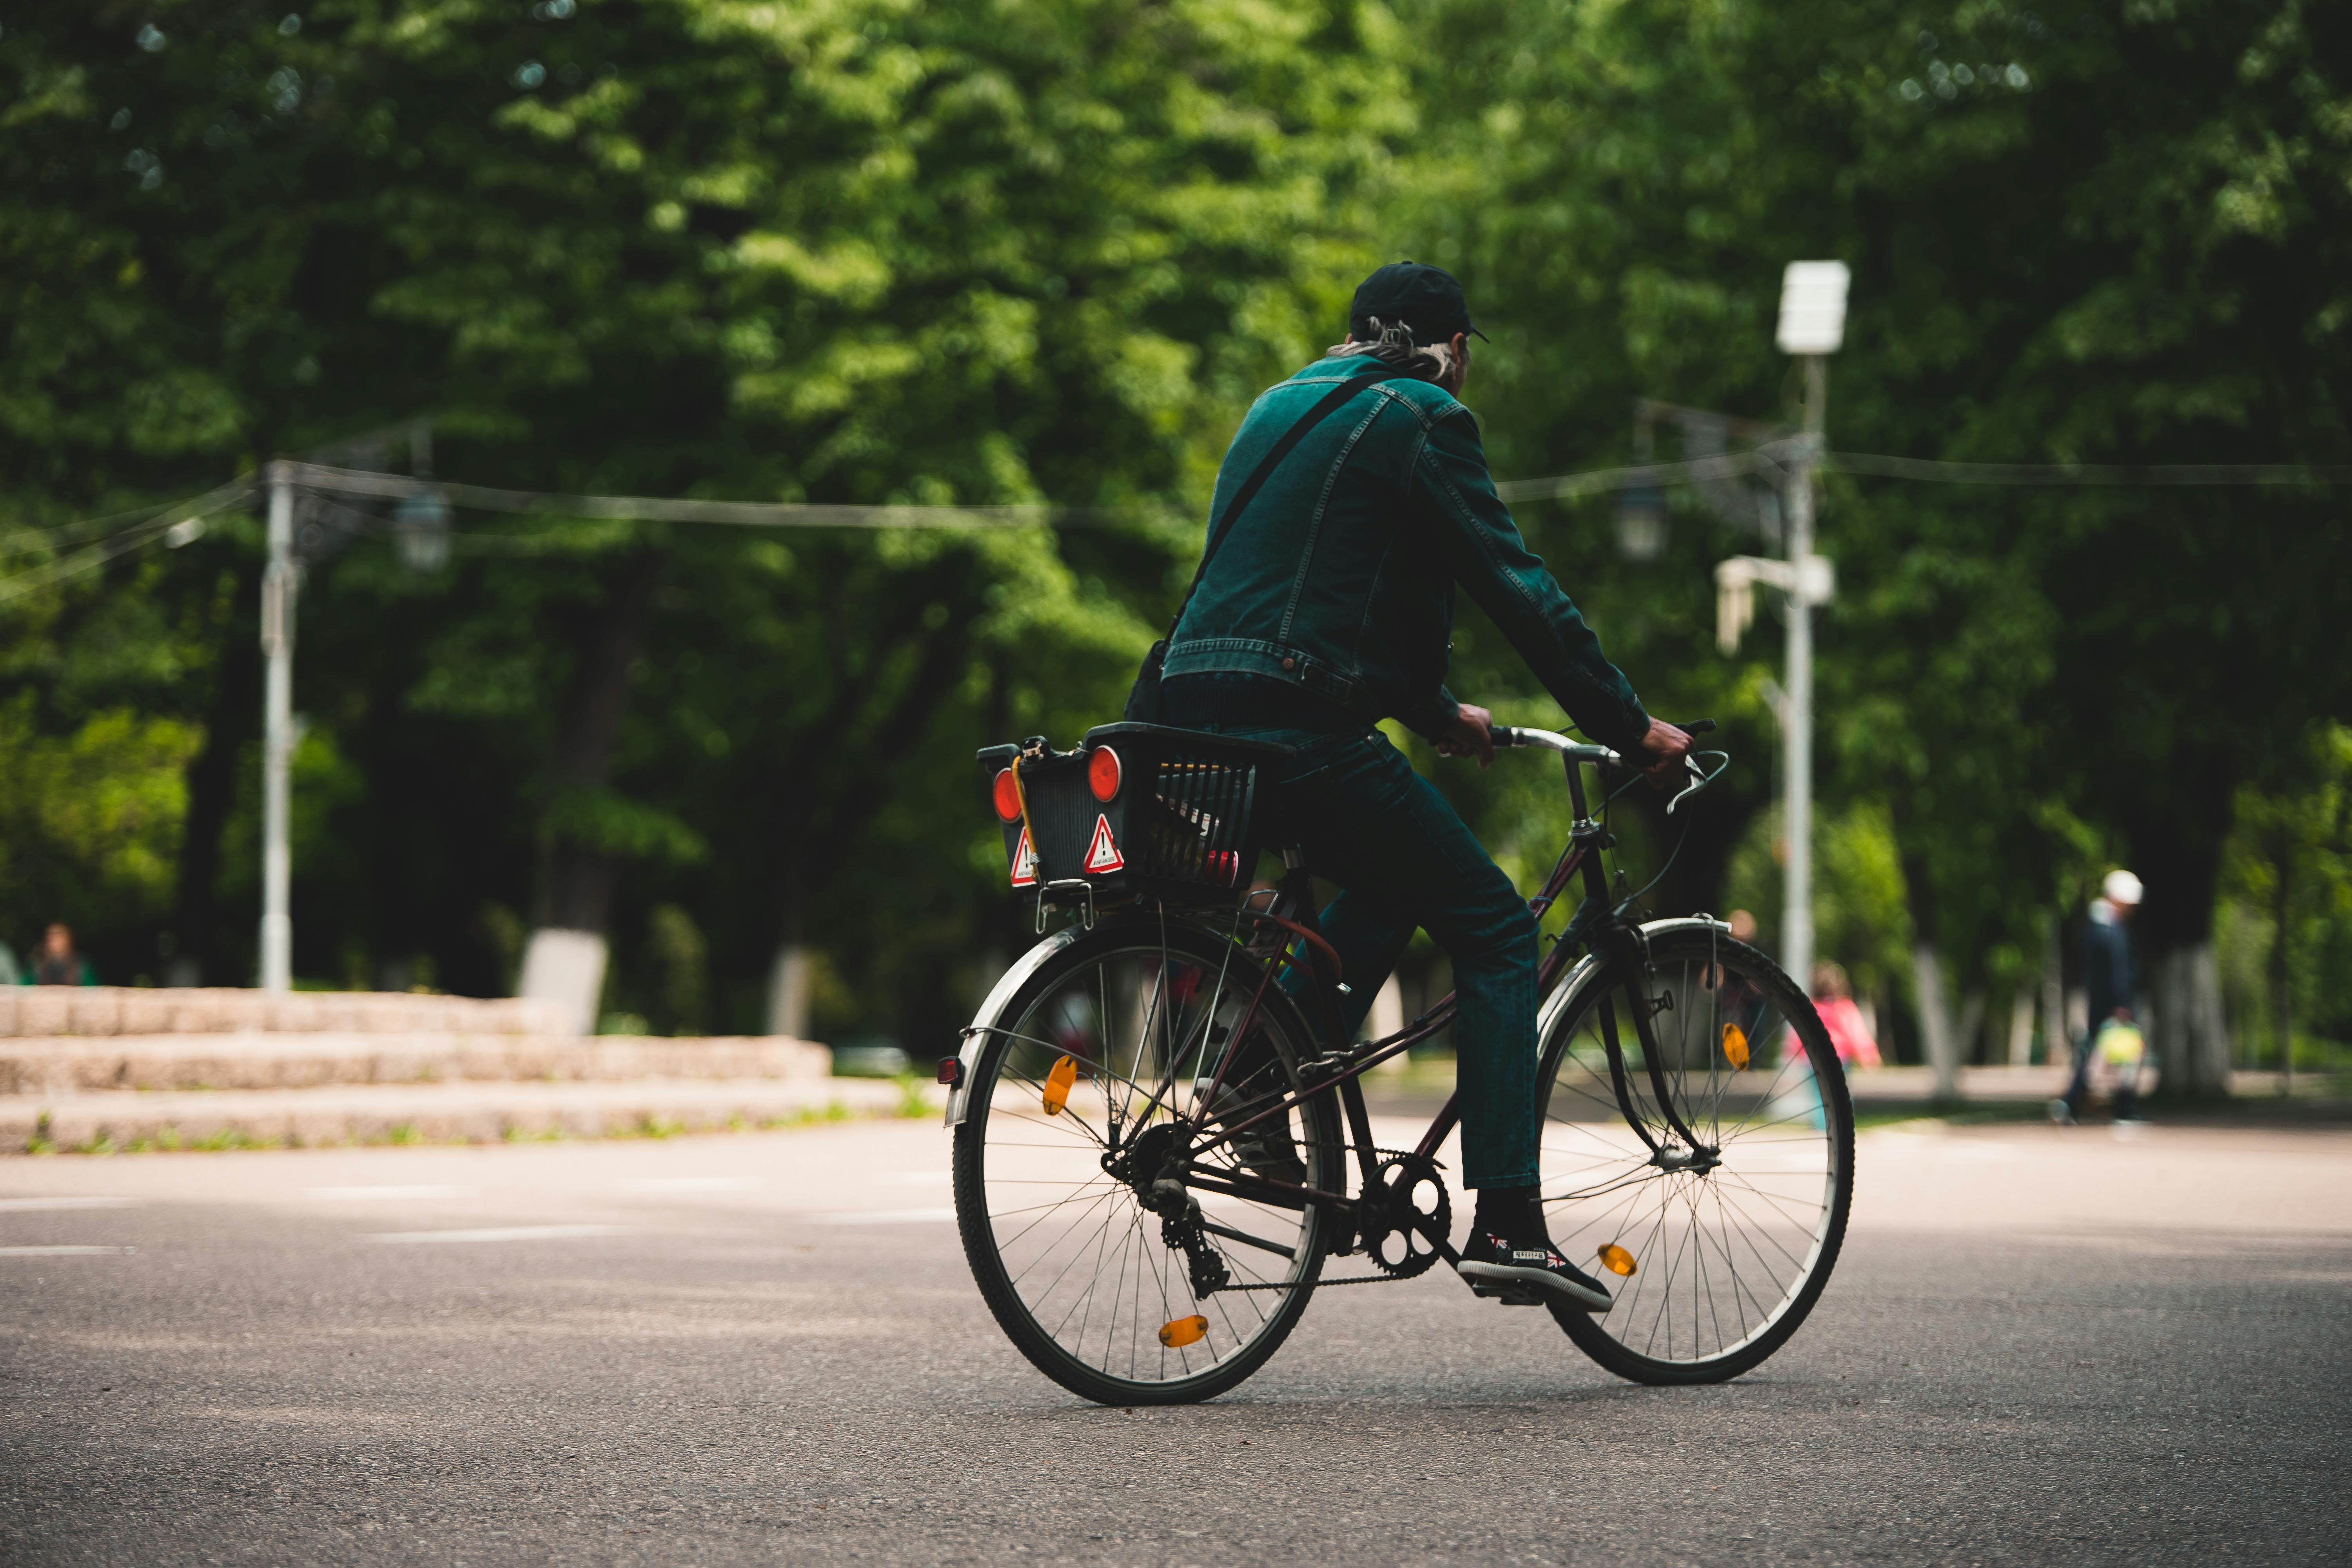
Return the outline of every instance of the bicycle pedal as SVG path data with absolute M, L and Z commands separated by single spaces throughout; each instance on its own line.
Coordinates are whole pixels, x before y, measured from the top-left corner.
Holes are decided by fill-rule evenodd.
M 1522 1290 L 1508 1289 L 1490 1286 L 1475 1284 L 1472 1288 L 1474 1295 L 1482 1299 L 1495 1300 L 1507 1306 L 1522 1306 L 1532 1307 L 1541 1305 L 1540 1301 L 1534 1294 Z

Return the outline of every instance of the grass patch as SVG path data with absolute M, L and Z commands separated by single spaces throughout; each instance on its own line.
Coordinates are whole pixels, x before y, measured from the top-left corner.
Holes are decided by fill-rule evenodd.
M 925 1080 L 921 1075 L 910 1070 L 896 1077 L 900 1095 L 894 1113 L 901 1119 L 919 1119 L 935 1113 L 925 1091 Z
M 757 1120 L 737 1111 L 721 1122 L 696 1124 L 650 1114 L 588 1134 L 571 1133 L 559 1124 L 535 1130 L 511 1122 L 502 1125 L 495 1141 L 510 1144 L 561 1142 L 577 1136 L 609 1139 L 667 1139 L 691 1134 L 784 1131 L 860 1120 L 929 1116 L 935 1110 L 924 1098 L 920 1075 L 902 1075 L 899 1100 L 888 1107 L 861 1111 L 840 1099 Z M 262 1137 L 228 1127 L 193 1140 L 169 1123 L 153 1133 L 119 1142 L 103 1131 L 83 1144 L 59 1145 L 49 1117 L 42 1115 L 23 1148 L 27 1154 L 109 1154 L 268 1150 L 303 1147 L 300 1139 Z M 344 1137 L 335 1146 L 461 1146 L 486 1142 L 477 1138 L 429 1138 L 413 1122 L 400 1122 L 367 1137 Z

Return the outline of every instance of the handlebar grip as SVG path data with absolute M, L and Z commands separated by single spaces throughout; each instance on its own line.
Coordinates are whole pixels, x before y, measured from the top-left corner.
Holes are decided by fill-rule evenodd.
M 1515 726 L 1494 725 L 1490 727 L 1488 731 L 1491 743 L 1497 749 L 1522 746 L 1526 743 L 1519 728 Z
M 1710 732 L 1717 729 L 1717 721 L 1711 718 L 1675 723 L 1675 726 L 1688 734 L 1699 734 Z

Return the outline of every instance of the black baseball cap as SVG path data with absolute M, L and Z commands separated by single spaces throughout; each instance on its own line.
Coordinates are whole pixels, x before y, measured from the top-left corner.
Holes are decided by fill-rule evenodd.
M 1370 318 L 1406 324 L 1422 342 L 1444 342 L 1464 331 L 1486 339 L 1472 322 L 1461 286 L 1452 274 L 1439 268 L 1409 260 L 1380 267 L 1357 288 L 1350 309 L 1350 331 L 1362 339 L 1370 336 Z

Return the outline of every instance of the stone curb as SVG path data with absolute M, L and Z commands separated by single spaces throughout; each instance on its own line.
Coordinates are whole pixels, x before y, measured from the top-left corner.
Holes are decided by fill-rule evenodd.
M 0 986 L 0 1037 L 92 1037 L 194 1034 L 300 1033 L 435 1034 L 567 1037 L 563 1008 L 546 1001 L 525 998 L 489 999 L 392 993 L 300 992 L 278 995 L 245 988 L 157 988 L 103 986 Z
M 672 1038 L 642 1037 L 563 1037 L 436 1033 L 193 1034 L 0 1038 L 0 1095 L 55 1094 L 110 1089 L 149 1090 L 297 1089 L 332 1085 L 549 1080 L 694 1079 L 825 1079 L 831 1068 L 825 1047 L 786 1037 Z
M 897 1114 L 906 1103 L 906 1090 L 887 1080 L 816 1079 L 550 1083 L 346 1085 L 313 1089 L 143 1092 L 119 1090 L 55 1095 L 0 1096 L 0 1152 L 451 1142 L 489 1142 L 559 1135 L 583 1137 L 744 1129 L 840 1118 Z M 929 1115 L 943 1102 L 933 1086 L 917 1086 Z

